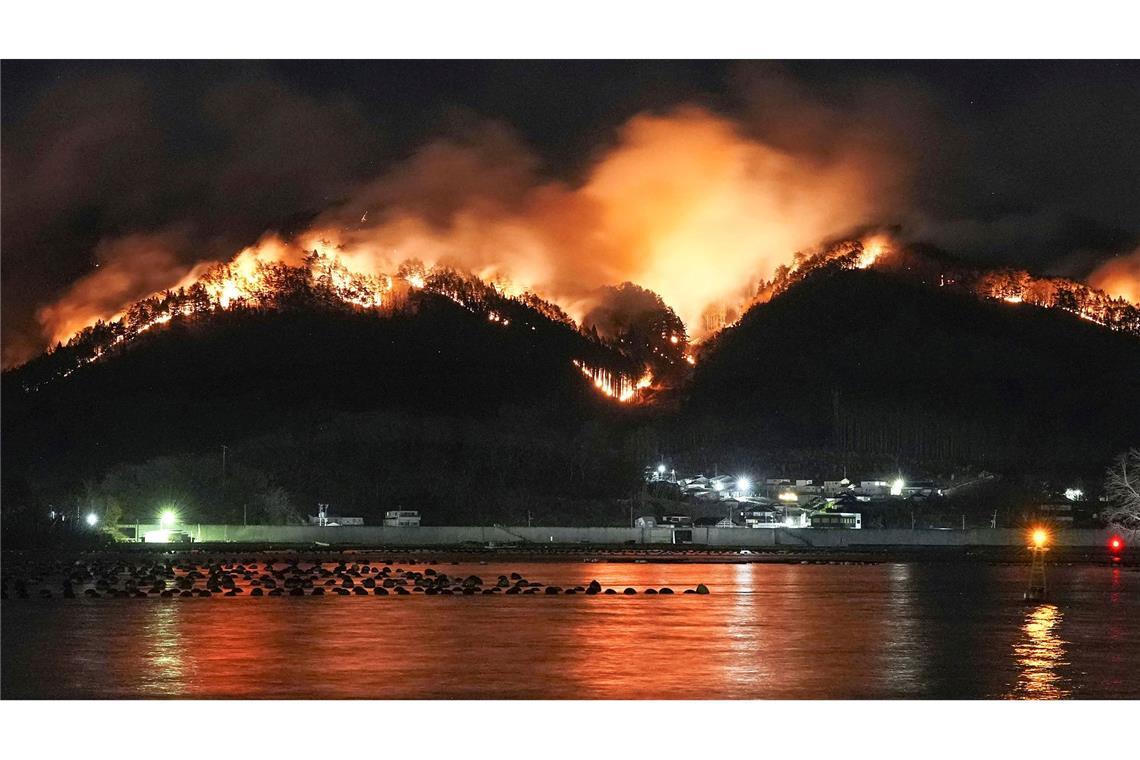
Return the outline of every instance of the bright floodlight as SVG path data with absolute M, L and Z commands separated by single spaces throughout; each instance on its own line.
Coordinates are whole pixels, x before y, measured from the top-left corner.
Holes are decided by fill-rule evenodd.
M 173 510 L 163 510 L 160 516 L 160 526 L 166 527 L 174 525 L 176 521 L 176 516 Z
M 1076 488 L 1070 488 L 1065 490 L 1064 494 L 1067 499 L 1071 501 L 1077 501 L 1083 499 L 1083 490 Z
M 99 519 L 97 515 L 93 513 L 91 513 L 86 516 L 86 521 L 89 526 L 94 527 L 98 523 Z
M 1034 544 L 1038 549 L 1044 546 L 1048 539 L 1048 533 L 1043 529 L 1036 529 L 1031 536 Z
M 903 488 L 905 484 L 902 478 L 898 478 L 891 483 L 890 490 L 890 494 L 893 496 L 899 496 L 902 494 Z
M 666 466 L 663 464 L 659 464 L 657 468 L 657 472 L 660 474 L 664 474 L 666 471 Z
M 737 482 L 737 489 L 740 491 L 748 491 L 750 488 L 750 480 L 746 477 L 740 477 Z

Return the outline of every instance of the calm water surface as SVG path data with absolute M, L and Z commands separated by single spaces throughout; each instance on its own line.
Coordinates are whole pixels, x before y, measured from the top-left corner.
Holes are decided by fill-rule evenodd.
M 566 562 L 439 566 L 451 574 L 475 573 L 485 579 L 515 571 L 543 584 L 584 585 L 595 578 L 607 587 L 671 587 L 678 592 L 704 581 L 713 592 L 707 596 L 439 596 L 5 600 L 2 607 L 2 697 L 11 698 L 784 698 L 1140 698 L 1140 573 L 1095 565 L 1050 568 L 1051 604 L 1025 605 L 1020 600 L 1029 568 L 963 564 L 798 565 L 778 564 L 594 564 Z

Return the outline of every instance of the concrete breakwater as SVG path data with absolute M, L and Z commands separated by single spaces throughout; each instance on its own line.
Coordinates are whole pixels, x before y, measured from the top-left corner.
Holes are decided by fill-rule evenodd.
M 503 573 L 493 580 L 455 570 L 453 575 L 429 560 L 421 569 L 374 561 L 304 562 L 296 558 L 251 557 L 212 561 L 191 553 L 174 560 L 153 553 L 129 560 L 121 556 L 83 557 L 71 562 L 26 556 L 7 563 L 0 588 L 0 599 L 159 598 L 298 596 L 336 596 L 487 595 L 637 595 L 710 594 L 709 588 L 703 583 L 676 591 L 670 586 L 650 587 L 644 589 L 604 587 L 597 579 L 565 586 L 528 579 L 518 572 Z
M 913 530 L 895 529 L 826 529 L 672 528 L 462 526 L 418 527 L 346 526 L 332 527 L 201 524 L 185 524 L 178 527 L 198 542 L 220 543 L 325 544 L 340 546 L 504 546 L 593 544 L 598 545 L 663 545 L 690 544 L 694 546 L 816 548 L 1024 547 L 1030 542 L 1026 529 Z M 1114 533 L 1106 529 L 1059 529 L 1051 533 L 1050 544 L 1057 547 L 1092 548 L 1105 547 Z M 160 530 L 158 524 L 119 525 L 119 535 L 132 536 Z

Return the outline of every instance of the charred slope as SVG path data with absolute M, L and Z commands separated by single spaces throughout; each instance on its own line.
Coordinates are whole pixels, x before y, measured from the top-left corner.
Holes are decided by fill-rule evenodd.
M 1097 462 L 1140 439 L 1140 339 L 1109 331 L 1060 310 L 990 301 L 917 283 L 903 275 L 866 270 L 821 271 L 766 304 L 752 308 L 735 327 L 725 330 L 702 352 L 684 408 L 685 425 L 715 441 L 760 449 L 782 446 L 815 447 L 899 456 L 911 460 L 967 460 L 998 463 Z

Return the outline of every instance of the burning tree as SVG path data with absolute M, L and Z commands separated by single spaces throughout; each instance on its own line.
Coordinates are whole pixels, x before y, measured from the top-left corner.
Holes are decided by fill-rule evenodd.
M 686 369 L 685 356 L 688 350 L 688 338 L 684 323 L 659 295 L 627 281 L 619 286 L 599 289 L 599 303 L 584 317 L 583 325 L 632 360 L 636 366 L 648 368 L 654 377 L 667 382 Z
M 1120 454 L 1106 473 L 1105 490 L 1110 505 L 1104 514 L 1108 522 L 1132 533 L 1140 532 L 1140 448 L 1132 448 L 1128 452 Z

